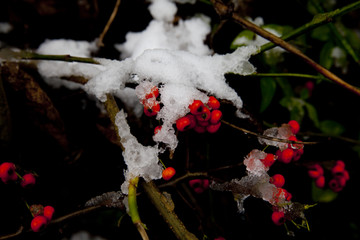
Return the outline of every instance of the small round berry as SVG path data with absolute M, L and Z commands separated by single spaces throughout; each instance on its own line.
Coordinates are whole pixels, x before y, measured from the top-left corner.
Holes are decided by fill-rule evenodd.
M 220 103 L 214 96 L 210 96 L 208 101 L 207 104 L 211 109 L 219 109 L 220 107 Z
M 284 183 L 285 185 L 285 177 L 284 179 L 283 175 L 279 174 L 277 174 L 273 175 L 270 179 L 270 183 L 274 184 L 275 186 L 280 188 L 283 187 Z
M 336 165 L 340 166 L 344 168 L 345 168 L 345 164 L 344 161 L 340 160 L 337 160 L 335 164 Z
M 17 180 L 18 177 L 15 170 L 16 168 L 14 163 L 9 162 L 5 162 L 0 165 L 0 177 L 4 183 L 8 183 L 9 181 L 13 181 Z
M 303 149 L 294 149 L 294 152 L 293 161 L 298 161 L 301 157 L 303 155 L 304 151 Z
M 31 228 L 34 232 L 38 232 L 44 229 L 46 226 L 48 222 L 47 218 L 41 215 L 37 215 L 39 216 L 34 217 L 31 222 Z
M 264 165 L 265 167 L 269 167 L 273 165 L 275 161 L 275 155 L 270 153 L 268 153 L 264 159 L 260 159 L 260 160 Z
M 22 178 L 22 180 L 20 184 L 23 188 L 29 188 L 35 185 L 36 181 L 34 174 L 30 173 L 25 174 Z
M 150 107 L 146 106 L 144 106 L 144 112 L 146 116 L 151 117 L 157 115 L 157 114 L 160 110 L 160 105 L 161 104 L 158 103 L 154 104 L 154 105 Z
M 189 181 L 189 184 L 190 186 L 194 191 L 195 192 L 199 194 L 203 192 L 207 189 L 208 189 L 209 185 L 209 180 L 207 179 L 193 179 Z
M 186 115 L 186 116 L 190 121 L 190 126 L 189 124 L 188 129 L 190 129 L 194 128 L 197 124 L 196 117 L 194 115 L 190 114 Z
M 283 212 L 275 211 L 274 213 L 273 211 L 271 218 L 274 224 L 279 226 L 285 223 L 285 216 Z
M 204 108 L 203 106 L 202 111 L 201 113 L 196 115 L 196 119 L 199 121 L 208 121 L 210 118 L 211 113 L 209 108 L 205 107 Z
M 290 120 L 288 123 L 293 134 L 297 134 L 299 131 L 300 127 L 299 123 L 295 120 Z
M 155 86 L 153 86 L 148 94 L 145 95 L 145 98 L 148 99 L 153 98 L 157 98 L 159 95 L 159 89 Z
M 323 188 L 325 185 L 325 177 L 322 175 L 315 179 L 315 186 L 319 188 Z
M 175 175 L 176 171 L 173 167 L 169 167 L 165 168 L 162 172 L 162 175 L 163 179 L 168 181 L 169 180 Z
M 210 122 L 208 121 L 197 121 L 197 125 L 204 127 L 206 127 L 210 125 Z
M 47 205 L 49 206 L 45 206 L 43 212 L 43 216 L 47 218 L 48 221 L 52 221 L 51 220 L 55 211 L 54 207 Z
M 290 163 L 294 155 L 294 153 L 293 149 L 288 148 L 281 151 L 282 150 L 277 150 L 276 154 L 278 157 L 278 159 L 279 161 L 287 164 Z
M 340 183 L 336 178 L 332 179 L 331 179 L 328 184 L 329 184 L 329 187 L 332 191 L 337 192 L 341 191 L 343 189 L 343 185 L 342 187 Z
M 300 143 L 289 143 L 288 146 L 288 148 L 297 149 L 303 149 L 304 145 Z M 297 136 L 290 136 L 288 139 L 288 140 L 293 141 L 300 141 L 295 137 Z
M 314 178 L 314 179 L 318 178 L 324 174 L 324 171 L 321 165 L 317 163 L 309 167 L 308 174 L 310 178 Z
M 154 130 L 154 135 L 155 135 L 159 133 L 161 131 L 162 127 L 161 125 L 157 126 L 156 126 Z
M 216 124 L 221 120 L 222 116 L 222 112 L 219 110 L 213 110 L 211 111 L 210 120 L 209 120 L 211 124 Z
M 342 174 L 345 170 L 343 166 L 339 165 L 335 165 L 331 170 L 331 172 L 333 176 L 342 175 Z
M 198 100 L 194 100 L 192 104 L 189 105 L 190 112 L 195 115 L 201 114 L 203 110 L 204 106 L 204 103 L 202 101 Z
M 218 124 L 211 124 L 206 127 L 206 129 L 209 133 L 213 133 L 217 132 L 221 125 L 221 122 L 216 123 Z
M 176 126 L 179 131 L 184 131 L 188 129 L 190 127 L 191 123 L 190 119 L 186 116 L 184 117 L 182 117 L 176 121 Z

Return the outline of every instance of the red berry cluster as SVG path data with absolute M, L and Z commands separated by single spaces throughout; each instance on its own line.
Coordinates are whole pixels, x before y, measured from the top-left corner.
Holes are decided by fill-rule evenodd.
M 19 175 L 16 171 L 16 167 L 14 163 L 10 162 L 5 162 L 0 165 L 0 177 L 2 181 L 6 184 L 10 182 L 14 182 L 20 179 L 20 185 L 24 188 L 29 188 L 35 185 L 36 180 L 35 175 L 31 173 L 27 173 L 22 176 Z
M 328 185 L 331 190 L 335 192 L 339 192 L 340 191 L 345 187 L 346 183 L 349 179 L 349 174 L 348 172 L 345 168 L 345 163 L 341 160 L 337 160 L 334 165 L 331 169 L 331 178 L 328 182 Z M 314 179 L 315 183 L 315 186 L 319 188 L 324 188 L 326 184 L 326 180 L 324 174 L 324 170 L 323 168 L 320 164 L 316 163 L 312 165 L 311 165 L 308 170 L 308 174 L 310 178 Z
M 194 129 L 197 133 L 202 133 L 206 132 L 213 133 L 217 132 L 221 125 L 222 112 L 219 110 L 220 106 L 220 102 L 213 96 L 210 96 L 206 105 L 200 100 L 194 100 L 192 104 L 189 105 L 190 113 L 183 117 L 182 117 L 176 121 L 176 126 L 179 131 L 185 131 L 189 129 Z
M 152 86 L 145 95 L 143 99 L 140 99 L 142 104 L 144 105 L 144 111 L 145 115 L 151 117 L 157 115 L 157 114 L 160 110 L 160 103 L 157 99 L 159 96 L 159 90 L 157 86 Z
M 193 180 L 189 180 L 189 185 L 194 191 L 194 192 L 199 194 L 204 192 L 205 190 L 209 188 L 209 180 L 207 179 L 191 179 Z
M 31 228 L 34 232 L 38 232 L 45 228 L 47 225 L 51 220 L 55 211 L 55 209 L 51 206 L 49 205 L 44 207 L 43 205 L 33 205 L 29 207 L 29 209 L 33 216 L 33 218 L 31 222 Z
M 281 150 L 279 149 L 277 150 L 276 155 L 278 156 L 278 160 L 281 162 L 286 163 L 286 164 L 291 162 L 292 161 L 298 161 L 302 155 L 304 151 L 303 148 L 303 144 L 299 144 L 297 143 L 293 144 L 289 143 L 287 147 L 287 148 Z M 293 135 L 291 135 L 288 139 L 288 140 L 293 141 L 298 141 L 298 140 L 295 135 L 297 134 L 300 128 L 300 126 L 298 122 L 294 120 L 289 120 L 288 125 L 290 128 Z

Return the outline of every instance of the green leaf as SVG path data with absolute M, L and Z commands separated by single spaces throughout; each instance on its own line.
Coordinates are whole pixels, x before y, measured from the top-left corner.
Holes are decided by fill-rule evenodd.
M 297 121 L 300 123 L 302 120 L 305 114 L 305 112 L 304 107 L 305 103 L 302 99 L 293 97 L 285 97 L 280 100 L 280 104 L 284 107 L 288 109 L 290 113 L 290 119 L 292 119 Z
M 318 27 L 312 31 L 311 36 L 313 38 L 324 42 L 330 39 L 331 37 L 331 35 L 329 27 L 326 25 Z
M 244 30 L 237 35 L 232 42 L 230 47 L 231 49 L 235 49 L 242 46 L 247 45 L 248 45 L 249 41 L 251 41 L 255 39 L 256 35 L 255 33 L 249 30 Z
M 338 194 L 334 192 L 330 189 L 324 189 L 316 187 L 314 182 L 313 181 L 312 188 L 312 197 L 313 201 L 317 202 L 326 203 L 334 201 L 338 195 Z
M 261 102 L 260 108 L 260 112 L 263 112 L 270 104 L 272 100 L 276 90 L 276 83 L 274 79 L 272 78 L 267 77 L 265 78 L 261 78 L 260 81 L 260 85 L 262 97 Z
M 328 69 L 330 69 L 333 64 L 333 58 L 331 57 L 331 53 L 333 49 L 334 45 L 331 41 L 328 41 L 323 47 L 320 53 L 320 57 L 319 64 Z
M 323 120 L 325 121 L 321 121 L 319 127 L 322 132 L 329 135 L 334 136 L 338 136 L 342 134 L 345 130 L 345 127 L 341 124 L 335 121 L 331 120 Z
M 306 102 L 305 101 L 305 106 L 307 110 L 309 118 L 311 119 L 316 127 L 319 127 L 319 122 L 316 108 L 311 104 Z

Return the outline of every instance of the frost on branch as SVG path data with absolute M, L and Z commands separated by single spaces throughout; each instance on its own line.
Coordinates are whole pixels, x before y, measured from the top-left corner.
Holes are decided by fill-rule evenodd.
M 223 183 L 217 183 L 213 182 L 210 187 L 215 190 L 224 191 L 231 191 L 236 199 L 238 204 L 238 208 L 240 212 L 244 212 L 243 202 L 247 197 L 252 196 L 258 198 L 260 198 L 274 206 L 288 209 L 291 208 L 291 202 L 287 200 L 287 191 L 284 189 L 276 187 L 275 185 L 269 182 L 270 178 L 267 172 L 269 168 L 264 165 L 261 160 L 265 158 L 267 154 L 265 152 L 255 149 L 254 148 L 245 158 L 244 163 L 246 167 L 246 173 L 248 174 L 240 179 L 234 179 L 229 182 Z
M 141 177 L 145 179 L 145 181 L 149 181 L 153 179 L 160 179 L 162 176 L 162 167 L 158 161 L 158 155 L 159 151 L 157 147 L 144 146 L 137 141 L 136 137 L 131 134 L 129 125 L 126 120 L 126 114 L 121 110 L 116 116 L 115 123 L 118 128 L 118 132 L 121 139 L 121 143 L 124 148 L 123 154 L 124 160 L 128 168 L 124 171 L 125 178 L 125 182 L 122 184 L 121 189 L 124 194 L 128 194 L 128 188 L 129 180 L 135 177 Z
M 287 124 L 283 124 L 279 127 L 275 127 L 267 129 L 263 132 L 263 135 L 270 137 L 277 138 L 281 139 L 288 140 L 290 136 L 293 136 L 293 134 L 289 125 Z M 287 148 L 288 147 L 288 143 L 284 142 L 269 140 L 264 138 L 260 138 L 259 136 L 258 140 L 260 144 L 270 145 L 273 146 L 278 147 L 281 151 Z

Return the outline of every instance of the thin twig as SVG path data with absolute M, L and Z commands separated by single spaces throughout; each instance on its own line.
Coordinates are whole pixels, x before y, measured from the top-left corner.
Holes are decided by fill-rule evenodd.
M 97 46 L 102 47 L 104 46 L 103 41 L 103 39 L 105 36 L 110 27 L 110 26 L 114 20 L 118 11 L 119 6 L 121 2 L 121 0 L 117 0 L 115 6 L 111 15 L 107 23 L 104 28 L 102 33 L 101 33 L 97 42 Z
M 255 136 L 259 138 L 262 138 L 273 141 L 280 142 L 288 143 L 293 144 L 307 144 L 309 145 L 318 144 L 318 142 L 311 142 L 297 141 L 293 141 L 285 139 L 277 138 L 264 135 L 253 132 L 243 128 L 237 126 L 226 121 L 222 120 L 221 121 L 221 122 L 231 127 L 241 131 L 245 133 L 245 134 L 249 134 Z

